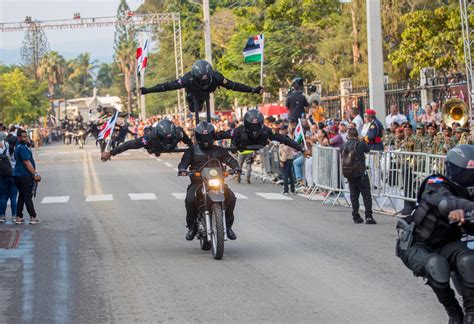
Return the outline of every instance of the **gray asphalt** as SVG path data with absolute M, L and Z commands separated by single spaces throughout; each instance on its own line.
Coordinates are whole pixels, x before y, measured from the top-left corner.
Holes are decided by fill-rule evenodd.
M 55 145 L 34 151 L 40 173 L 43 177 L 35 202 L 38 213 L 43 222 L 37 226 L 4 224 L 0 229 L 19 229 L 22 235 L 17 249 L 0 250 L 0 323 L 215 323 L 444 323 L 447 318 L 431 291 L 422 280 L 414 277 L 394 255 L 395 219 L 389 216 L 375 215 L 379 224 L 375 226 L 353 224 L 348 208 L 322 206 L 320 202 L 292 196 L 292 201 L 268 200 L 255 193 L 278 193 L 279 189 L 273 184 L 237 184 L 231 178 L 227 181 L 233 190 L 249 198 L 237 201 L 235 230 L 238 236 L 236 241 L 226 242 L 224 260 L 214 261 L 209 252 L 201 251 L 198 242 L 185 242 L 185 212 L 183 200 L 175 198 L 171 193 L 184 193 L 189 179 L 175 177 L 179 155 L 165 155 L 160 162 L 143 151 L 130 151 L 106 163 L 100 162 L 98 151 L 90 142 L 83 151 L 71 146 Z M 132 201 L 128 193 L 155 193 L 157 200 Z M 113 201 L 85 202 L 85 195 L 112 194 Z M 42 204 L 43 197 L 70 196 L 67 203 Z

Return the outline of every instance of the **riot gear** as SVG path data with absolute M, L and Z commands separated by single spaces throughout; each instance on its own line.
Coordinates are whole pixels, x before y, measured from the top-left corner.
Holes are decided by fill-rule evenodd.
M 461 145 L 454 148 L 449 151 L 446 160 L 446 174 L 449 179 L 454 182 L 464 187 L 474 187 L 474 146 L 464 144 L 466 145 Z
M 256 138 L 260 135 L 264 127 L 264 118 L 262 114 L 257 110 L 253 109 L 248 111 L 247 112 L 244 116 L 244 121 L 245 129 L 250 133 L 251 137 Z
M 207 122 L 202 121 L 198 124 L 195 129 L 195 134 L 196 140 L 200 147 L 204 150 L 209 149 L 211 148 L 216 136 L 215 130 L 213 125 Z
M 162 119 L 164 120 L 159 121 L 155 128 L 155 131 L 158 143 L 166 150 L 171 150 L 176 143 L 177 136 L 176 127 L 171 121 L 167 119 Z
M 210 84 L 212 83 L 213 71 L 211 64 L 210 64 L 206 61 L 202 60 L 198 60 L 193 64 L 192 69 L 192 75 L 194 79 L 194 80 L 201 88 L 205 90 L 209 88 Z

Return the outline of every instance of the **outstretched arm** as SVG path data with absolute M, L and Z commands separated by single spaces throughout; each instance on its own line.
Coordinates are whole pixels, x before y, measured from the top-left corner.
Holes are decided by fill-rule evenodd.
M 104 162 L 108 160 L 113 156 L 117 155 L 130 149 L 139 149 L 145 146 L 144 139 L 145 138 L 141 137 L 134 140 L 128 141 L 120 145 L 113 149 L 109 152 L 103 152 L 101 156 L 101 160 Z
M 216 133 L 216 140 L 231 139 L 232 137 L 232 130 L 228 130 L 226 131 L 220 131 Z
M 232 81 L 226 78 L 221 74 L 217 72 L 215 76 L 217 82 L 219 86 L 221 86 L 229 90 L 233 90 L 234 91 L 250 93 L 259 94 L 263 93 L 263 88 L 260 86 L 254 88 L 244 84 Z
M 176 80 L 159 84 L 155 85 L 154 87 L 146 88 L 144 87 L 140 88 L 142 94 L 144 95 L 149 93 L 162 92 L 170 91 L 180 89 L 186 87 L 188 80 L 186 76 L 184 76 Z
M 290 147 L 300 152 L 303 152 L 301 145 L 294 141 L 289 138 L 290 137 L 279 135 L 281 134 L 273 134 L 273 132 L 270 136 L 270 140 L 275 141 L 277 141 Z

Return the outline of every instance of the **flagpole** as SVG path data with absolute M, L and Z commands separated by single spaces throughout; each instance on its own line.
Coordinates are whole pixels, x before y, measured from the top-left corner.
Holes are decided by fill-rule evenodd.
M 145 98 L 145 97 L 142 93 L 141 98 L 141 117 L 143 121 L 144 121 L 146 117 Z M 144 81 L 145 77 L 145 73 L 146 67 L 143 67 L 142 70 L 143 70 L 141 74 L 141 87 L 144 87 L 145 82 Z M 144 44 L 143 33 L 141 33 L 141 45 L 144 50 Z M 144 53 L 144 55 L 147 55 L 147 53 Z
M 111 142 L 115 127 L 115 124 L 118 118 L 118 114 L 119 112 L 117 108 L 115 116 L 113 118 L 115 119 L 112 129 L 111 127 L 111 132 L 107 141 L 105 149 L 106 152 L 110 152 L 111 150 Z
M 302 126 L 301 120 L 302 119 L 298 118 L 298 124 L 300 127 L 302 131 L 303 137 L 302 135 L 304 145 L 305 151 L 307 150 L 307 146 L 305 138 L 304 130 Z
M 264 35 L 263 33 L 261 38 L 262 48 L 261 62 L 260 71 L 260 86 L 263 87 L 263 75 L 264 57 Z

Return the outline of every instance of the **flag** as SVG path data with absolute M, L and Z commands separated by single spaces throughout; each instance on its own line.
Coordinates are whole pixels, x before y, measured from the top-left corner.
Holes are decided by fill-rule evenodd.
M 255 36 L 249 38 L 243 52 L 245 63 L 254 62 L 261 62 L 262 60 L 264 45 L 264 39 L 263 34 Z
M 294 134 L 294 139 L 299 145 L 304 144 L 305 151 L 307 148 L 304 133 L 303 127 L 300 119 L 298 119 L 298 123 L 295 129 Z
M 117 121 L 119 112 L 118 113 L 118 109 L 113 117 L 106 122 L 104 124 L 101 129 L 101 131 L 99 135 L 98 140 L 103 139 L 108 139 L 111 135 L 114 129 L 116 121 Z
M 147 57 L 149 45 L 149 40 L 147 39 L 146 38 L 143 48 L 141 47 L 137 48 L 136 54 L 137 64 L 137 75 L 141 75 L 142 70 L 146 69 L 147 63 Z

